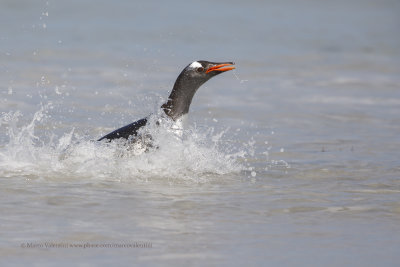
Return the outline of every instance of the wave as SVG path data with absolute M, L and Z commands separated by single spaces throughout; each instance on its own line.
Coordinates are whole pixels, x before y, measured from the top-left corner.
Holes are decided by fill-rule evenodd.
M 254 142 L 250 141 L 244 145 L 229 144 L 223 140 L 228 129 L 219 132 L 212 128 L 206 128 L 191 126 L 179 134 L 170 130 L 172 126 L 167 123 L 156 127 L 149 127 L 145 129 L 154 137 L 155 145 L 145 153 L 133 153 L 132 147 L 127 145 L 122 141 L 108 143 L 91 140 L 88 136 L 81 136 L 72 129 L 58 137 L 49 130 L 43 130 L 43 123 L 54 123 L 48 113 L 52 107 L 51 103 L 42 106 L 27 123 L 21 123 L 21 118 L 26 119 L 20 111 L 13 111 L 1 114 L 0 121 L 1 128 L 6 130 L 4 141 L 0 146 L 0 177 L 23 177 L 29 179 L 49 179 L 53 180 L 78 179 L 89 179 L 123 181 L 146 181 L 158 179 L 179 182 L 203 182 L 227 175 L 233 175 L 250 169 L 244 165 L 245 157 L 254 153 Z

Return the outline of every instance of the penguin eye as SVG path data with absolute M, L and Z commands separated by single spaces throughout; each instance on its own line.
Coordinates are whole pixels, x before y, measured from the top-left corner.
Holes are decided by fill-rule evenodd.
M 203 67 L 199 67 L 195 70 L 200 73 L 204 71 L 204 68 Z

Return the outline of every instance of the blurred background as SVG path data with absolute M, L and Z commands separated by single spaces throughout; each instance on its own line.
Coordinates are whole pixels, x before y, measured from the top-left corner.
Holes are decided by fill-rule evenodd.
M 400 172 L 400 2 L 395 0 L 318 1 L 314 0 L 282 1 L 174 1 L 0 0 L 0 110 L 1 114 L 0 149 L 1 210 L 3 230 L 2 255 L 9 263 L 22 264 L 34 261 L 52 265 L 61 257 L 69 257 L 71 262 L 102 263 L 130 263 L 132 255 L 143 264 L 176 264 L 199 265 L 198 260 L 207 260 L 211 265 L 264 264 L 292 266 L 311 265 L 335 266 L 339 265 L 392 266 L 399 262 Z M 58 160 L 58 150 L 52 148 L 71 130 L 87 139 L 95 139 L 112 130 L 152 113 L 166 98 L 177 76 L 185 66 L 195 60 L 235 61 L 237 69 L 211 80 L 197 92 L 191 107 L 189 126 L 224 131 L 219 145 L 222 156 L 206 161 L 191 153 L 178 171 L 167 167 L 172 162 L 149 157 L 145 161 L 130 161 L 111 167 L 96 158 L 75 158 L 76 163 L 68 165 Z M 89 250 L 78 257 L 74 251 L 20 250 L 19 243 L 28 241 L 91 242 L 129 241 L 137 238 L 154 243 L 152 250 Z M 34 137 L 29 123 L 42 106 L 46 106 L 46 121 L 36 120 Z M 224 156 L 236 159 L 241 167 L 221 164 Z M 14 126 L 14 133 L 26 131 L 28 135 L 13 139 L 8 130 Z M 239 156 L 235 156 L 225 148 L 232 142 Z M 133 171 L 138 166 L 143 167 L 143 162 L 155 167 Z M 22 114 L 18 120 L 11 119 L 17 112 Z

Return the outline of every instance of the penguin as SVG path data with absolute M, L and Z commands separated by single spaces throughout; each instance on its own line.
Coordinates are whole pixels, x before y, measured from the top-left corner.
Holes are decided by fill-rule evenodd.
M 161 106 L 162 111 L 175 122 L 180 120 L 185 115 L 189 112 L 190 105 L 197 90 L 206 82 L 210 79 L 224 72 L 235 69 L 234 62 L 212 62 L 201 60 L 195 61 L 185 67 L 176 80 L 166 103 Z M 148 122 L 148 117 L 139 120 L 118 129 L 98 139 L 98 141 L 104 141 L 109 142 L 116 139 L 133 139 L 138 136 L 138 133 L 141 128 L 146 126 Z

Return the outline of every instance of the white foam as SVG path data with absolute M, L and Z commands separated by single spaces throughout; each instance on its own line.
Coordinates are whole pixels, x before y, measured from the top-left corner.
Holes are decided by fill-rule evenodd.
M 134 153 L 136 149 L 125 145 L 123 141 L 107 143 L 94 141 L 74 133 L 73 129 L 59 137 L 54 136 L 47 141 L 36 133 L 35 129 L 47 120 L 52 120 L 46 117 L 47 107 L 43 107 L 35 113 L 32 120 L 25 125 L 17 126 L 22 115 L 18 111 L 3 114 L 0 118 L 1 127 L 7 128 L 8 139 L 0 145 L 0 177 L 25 177 L 31 179 L 41 178 L 62 180 L 69 179 L 92 179 L 126 181 L 146 181 L 154 179 L 161 179 L 169 182 L 176 181 L 204 182 L 221 175 L 239 173 L 246 168 L 239 163 L 239 159 L 248 156 L 247 147 L 235 149 L 224 147 L 221 143 L 224 133 L 215 133 L 212 128 L 200 128 L 190 127 L 186 129 L 182 128 L 181 122 L 176 123 L 170 119 L 157 126 L 158 115 L 154 115 L 149 120 L 149 125 L 142 134 L 150 133 L 153 140 L 153 145 L 147 153 Z M 50 136 L 51 132 L 46 132 L 45 136 Z

